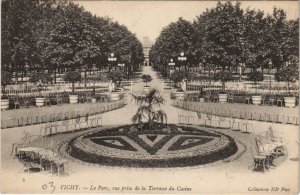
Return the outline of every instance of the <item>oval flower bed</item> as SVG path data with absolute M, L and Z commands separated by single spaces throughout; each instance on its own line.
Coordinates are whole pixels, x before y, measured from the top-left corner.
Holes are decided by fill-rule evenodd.
M 213 131 L 209 131 L 196 127 L 191 127 L 171 125 L 165 125 L 159 130 L 139 130 L 135 125 L 128 125 L 102 131 L 97 131 L 77 137 L 69 142 L 69 146 L 71 149 L 70 155 L 74 158 L 90 163 L 111 166 L 138 167 L 178 167 L 193 166 L 211 163 L 227 158 L 237 152 L 237 145 L 231 137 Z

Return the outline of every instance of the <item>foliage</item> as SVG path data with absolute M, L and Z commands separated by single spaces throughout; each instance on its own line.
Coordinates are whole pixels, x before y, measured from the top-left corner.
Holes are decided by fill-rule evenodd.
M 74 95 L 75 89 L 75 82 L 77 82 L 81 80 L 81 76 L 80 72 L 76 71 L 71 71 L 67 72 L 64 79 L 66 80 L 64 81 L 68 81 L 72 83 L 72 92 Z
M 218 80 L 222 82 L 222 89 L 224 92 L 225 88 L 225 82 L 232 80 L 233 77 L 232 76 L 231 72 L 227 70 L 223 71 L 224 70 L 220 71 L 215 74 L 214 75 L 214 79 L 217 80 Z
M 12 74 L 10 72 L 6 71 L 1 71 L 1 80 L 2 96 L 6 97 L 5 96 L 5 90 L 6 86 L 10 84 L 12 79 Z
M 184 79 L 187 79 L 189 81 L 194 79 L 198 76 L 195 73 L 191 72 L 187 72 L 183 70 L 176 70 L 171 74 L 170 79 L 171 80 L 176 83 L 180 82 Z
M 161 123 L 161 124 L 165 121 L 167 124 L 167 117 L 164 111 L 163 111 L 159 109 L 158 111 L 157 107 L 160 107 L 161 104 L 164 104 L 165 100 L 159 93 L 156 89 L 151 89 L 147 94 L 139 95 L 133 95 L 133 98 L 137 105 L 138 105 L 138 109 L 136 113 L 132 118 L 132 122 L 135 123 L 141 124 L 143 123 L 143 119 L 146 119 L 149 125 L 153 130 L 155 122 L 156 123 Z
M 200 66 L 206 70 L 214 70 L 219 68 L 223 71 L 227 70 L 238 71 L 238 67 L 242 64 L 249 69 L 256 69 L 260 68 L 262 73 L 266 69 L 276 67 L 278 73 L 287 61 L 290 55 L 298 55 L 299 47 L 299 23 L 298 19 L 292 20 L 287 20 L 285 11 L 274 7 L 272 15 L 266 15 L 263 11 L 250 9 L 242 10 L 240 1 L 234 4 L 229 1 L 225 2 L 218 2 L 216 6 L 207 10 L 197 17 L 197 19 L 191 24 L 181 19 L 176 22 L 170 24 L 164 28 L 150 52 L 150 57 L 151 63 L 155 65 L 158 70 L 163 71 L 171 58 L 175 60 L 176 66 L 180 68 L 181 63 L 178 63 L 177 58 L 180 52 L 186 53 L 188 66 Z
M 171 57 L 173 59 L 176 65 L 180 70 L 183 65 L 187 71 L 188 64 L 192 62 L 190 57 L 192 53 L 193 43 L 194 29 L 191 23 L 186 20 L 179 18 L 177 22 L 174 22 L 170 24 L 162 30 L 161 35 L 157 39 L 157 40 L 153 46 L 150 51 L 150 59 L 152 63 L 157 68 L 163 73 L 166 73 L 167 67 L 166 67 Z M 181 52 L 185 52 L 185 56 L 187 57 L 188 61 L 184 63 L 180 63 L 177 59 L 177 57 Z
M 32 83 L 39 84 L 45 84 L 52 83 L 53 80 L 50 74 L 46 73 L 39 73 L 31 75 L 30 79 L 28 80 Z
M 264 75 L 259 71 L 255 70 L 251 72 L 248 74 L 248 76 L 249 80 L 254 81 L 256 83 L 264 80 Z
M 153 81 L 152 80 L 152 79 L 151 75 L 145 75 L 145 74 L 141 76 L 141 79 L 144 80 L 142 81 L 146 83 L 146 85 L 147 87 L 147 83 Z
M 1 62 L 3 69 L 13 72 L 25 72 L 25 65 L 29 65 L 29 72 L 35 70 L 39 72 L 43 70 L 47 70 L 54 75 L 55 81 L 57 72 L 63 72 L 66 70 L 84 70 L 85 72 L 95 67 L 99 70 L 106 68 L 108 54 L 114 52 L 119 60 L 127 64 L 126 70 L 128 74 L 132 74 L 131 70 L 136 71 L 138 67 L 144 60 L 142 46 L 137 37 L 125 27 L 117 23 L 106 17 L 97 17 L 86 11 L 81 7 L 73 2 L 52 0 L 34 0 L 30 1 L 8 0 L 1 1 L 1 20 L 2 24 L 1 28 L 2 32 L 1 41 L 2 45 Z
M 124 72 L 120 70 L 116 70 L 112 71 L 107 74 L 107 77 L 110 81 L 111 79 L 114 83 L 118 82 L 121 82 L 125 77 Z
M 299 58 L 296 56 L 292 55 L 288 57 L 288 62 L 282 68 L 275 76 L 276 80 L 279 81 L 283 81 L 287 82 L 288 86 L 288 93 L 290 93 L 290 83 L 295 82 L 299 79 Z

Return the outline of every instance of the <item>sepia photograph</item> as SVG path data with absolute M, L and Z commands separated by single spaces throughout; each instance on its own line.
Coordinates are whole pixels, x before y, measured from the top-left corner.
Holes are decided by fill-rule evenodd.
M 276 194 L 299 194 L 299 1 L 169 1 L 73 0 L 1 0 L 1 179 L 0 192 L 4 194 Z

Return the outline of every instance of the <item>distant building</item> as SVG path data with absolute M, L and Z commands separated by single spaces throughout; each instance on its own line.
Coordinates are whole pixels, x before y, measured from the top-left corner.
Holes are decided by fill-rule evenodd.
M 149 52 L 153 44 L 151 40 L 150 41 L 149 37 L 143 37 L 142 43 L 144 56 L 145 60 L 144 58 L 144 66 L 148 66 L 150 65 L 149 62 Z

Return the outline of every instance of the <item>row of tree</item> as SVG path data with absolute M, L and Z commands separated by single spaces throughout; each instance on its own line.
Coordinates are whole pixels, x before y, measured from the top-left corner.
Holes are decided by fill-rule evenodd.
M 170 24 L 163 29 L 150 51 L 150 60 L 155 67 L 167 76 L 168 70 L 168 64 L 172 58 L 175 61 L 177 69 L 185 66 L 185 72 L 192 67 L 201 67 L 205 70 L 214 70 L 218 69 L 225 74 L 217 75 L 221 80 L 231 78 L 229 74 L 238 70 L 238 66 L 249 68 L 252 72 L 264 74 L 265 69 L 275 68 L 278 72 L 291 64 L 298 67 L 299 60 L 298 56 L 299 46 L 299 20 L 288 20 L 285 12 L 281 9 L 274 8 L 272 15 L 263 13 L 263 11 L 250 9 L 245 10 L 241 8 L 241 3 L 232 4 L 231 2 L 220 3 L 219 1 L 215 7 L 207 10 L 203 13 L 192 23 L 181 18 L 176 22 Z M 182 51 L 187 58 L 186 62 L 177 59 Z
M 125 63 L 125 70 L 128 75 L 138 68 L 139 64 L 143 63 L 143 53 L 142 46 L 134 34 L 130 32 L 126 27 L 114 22 L 109 18 L 98 17 L 86 11 L 81 7 L 71 2 L 60 1 L 56 0 L 5 0 L 1 2 L 1 20 L 2 24 L 1 28 L 2 32 L 1 41 L 2 41 L 1 66 L 2 70 L 16 73 L 17 78 L 19 74 L 22 78 L 29 72 L 42 72 L 46 70 L 55 76 L 55 82 L 57 73 L 61 73 L 67 70 L 79 70 L 87 72 L 94 67 L 99 70 L 103 70 L 109 66 L 117 66 L 117 63 Z M 112 64 L 108 60 L 110 53 L 114 53 L 117 61 Z

